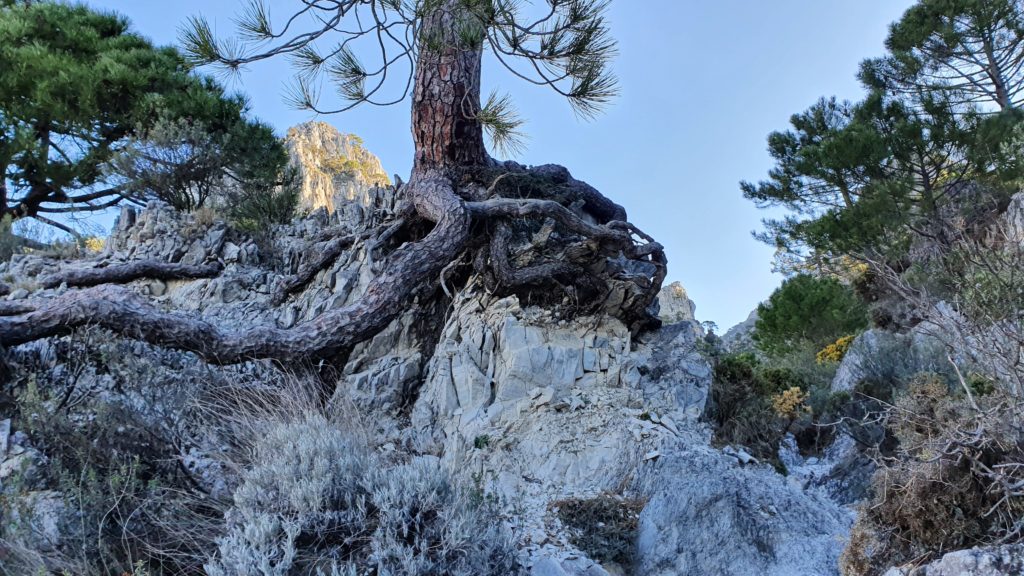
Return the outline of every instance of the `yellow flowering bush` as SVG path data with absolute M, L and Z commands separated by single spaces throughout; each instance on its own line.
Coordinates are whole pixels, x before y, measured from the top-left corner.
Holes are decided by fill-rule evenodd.
M 88 252 L 95 253 L 99 253 L 104 249 L 105 245 L 105 239 L 98 237 L 90 237 L 85 239 L 83 243 L 85 248 Z
M 802 413 L 809 410 L 805 403 L 808 397 L 806 393 L 799 388 L 794 386 L 778 394 L 774 395 L 771 399 L 773 409 L 778 416 L 791 419 L 795 418 Z
M 840 338 L 817 353 L 816 360 L 818 364 L 837 363 L 843 359 L 855 339 L 855 335 L 847 335 Z

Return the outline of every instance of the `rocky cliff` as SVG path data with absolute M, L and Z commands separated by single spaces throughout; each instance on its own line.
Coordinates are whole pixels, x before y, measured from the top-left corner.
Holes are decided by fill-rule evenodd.
M 318 121 L 311 121 L 288 129 L 285 141 L 290 157 L 291 165 L 298 171 L 301 182 L 300 207 L 308 211 L 323 208 L 333 213 L 337 206 L 353 202 L 366 204 L 373 188 L 390 185 L 390 181 L 378 158 L 363 147 L 363 142 L 358 136 L 342 133 L 329 124 Z
M 231 367 L 207 366 L 190 354 L 166 351 L 92 330 L 6 351 L 14 386 L 70 392 L 77 408 L 71 426 L 83 426 L 116 407 L 125 420 L 120 434 L 173 436 L 164 458 L 182 465 L 203 494 L 232 503 L 224 513 L 230 527 L 213 530 L 204 549 L 223 566 L 232 540 L 222 532 L 248 516 L 240 491 L 248 490 L 257 471 L 233 470 L 223 462 L 230 449 L 195 401 L 225 389 L 246 391 L 277 387 L 288 374 L 304 373 L 334 392 L 328 410 L 353 407 L 374 454 L 389 462 L 421 462 L 428 457 L 475 487 L 511 536 L 521 569 L 540 576 L 623 574 L 678 575 L 833 575 L 852 514 L 815 490 L 809 490 L 736 451 L 724 452 L 710 446 L 710 432 L 701 421 L 712 372 L 700 349 L 702 332 L 681 284 L 667 286 L 661 294 L 664 327 L 635 335 L 612 314 L 564 315 L 556 309 L 524 303 L 516 296 L 495 296 L 472 277 L 441 307 L 419 303 L 335 365 L 305 367 L 253 362 Z M 228 326 L 259 324 L 287 328 L 358 297 L 378 270 L 365 243 L 356 243 L 279 307 L 272 304 L 277 288 L 323 249 L 323 231 L 356 233 L 393 215 L 396 192 L 390 188 L 344 188 L 334 172 L 306 169 L 306 197 L 310 205 L 331 208 L 277 229 L 260 243 L 220 222 L 202 222 L 158 204 L 123 213 L 103 253 L 94 259 L 69 261 L 36 255 L 20 256 L 0 268 L 7 280 L 22 289 L 8 299 L 43 299 L 73 287 L 39 288 L 38 279 L 52 273 L 147 259 L 186 263 L 218 262 L 224 265 L 217 277 L 182 280 L 137 280 L 130 285 L 170 311 L 204 317 Z M 44 439 L 18 427 L 21 420 L 0 426 L 0 489 L 8 496 L 5 519 L 28 519 L 39 531 L 3 535 L 23 548 L 55 552 L 73 548 L 65 486 L 46 474 L 23 473 L 45 465 Z M 318 149 L 351 145 L 351 140 L 316 123 L 292 131 L 293 151 L 305 167 Z M 578 512 L 610 506 L 621 519 L 621 554 L 608 554 L 607 522 Z M 43 404 L 54 410 L 62 402 L 60 392 Z M 297 545 L 284 529 L 279 538 Z

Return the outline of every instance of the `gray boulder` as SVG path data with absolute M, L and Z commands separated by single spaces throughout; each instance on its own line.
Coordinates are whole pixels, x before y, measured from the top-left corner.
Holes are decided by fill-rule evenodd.
M 837 563 L 844 544 L 843 539 L 852 521 L 852 514 L 824 497 L 793 486 L 767 466 L 743 466 L 706 445 L 678 445 L 673 452 L 661 459 L 645 484 L 650 487 L 650 499 L 640 518 L 637 573 L 647 576 L 820 576 L 838 574 Z
M 1024 543 L 995 547 L 975 548 L 948 553 L 938 560 L 923 566 L 912 568 L 892 568 L 886 572 L 884 576 L 1018 576 L 1024 573 Z

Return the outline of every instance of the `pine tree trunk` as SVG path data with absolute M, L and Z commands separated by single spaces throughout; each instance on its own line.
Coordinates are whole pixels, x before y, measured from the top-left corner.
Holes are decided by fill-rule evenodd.
M 664 278 L 666 261 L 661 246 L 626 221 L 625 210 L 589 186 L 573 179 L 567 170 L 552 166 L 518 169 L 558 188 L 561 199 L 493 198 L 486 201 L 469 201 L 459 190 L 463 169 L 490 165 L 479 120 L 482 34 L 467 33 L 475 23 L 463 0 L 438 0 L 439 6 L 421 22 L 412 107 L 412 129 L 416 153 L 411 179 L 401 188 L 419 223 L 433 224 L 428 234 L 405 243 L 388 255 L 387 264 L 355 303 L 333 309 L 288 330 L 263 325 L 241 330 L 225 330 L 201 318 L 162 310 L 128 289 L 107 284 L 68 292 L 59 297 L 19 302 L 17 309 L 0 310 L 0 345 L 7 347 L 69 333 L 83 325 L 101 326 L 128 337 L 196 353 L 212 363 L 234 363 L 267 357 L 285 362 L 343 357 L 351 347 L 376 335 L 405 309 L 409 298 L 438 281 L 446 268 L 466 251 L 472 240 L 471 225 L 474 221 L 533 218 L 556 221 L 571 234 L 590 239 L 585 250 L 600 250 L 592 258 L 629 258 L 655 270 L 652 277 L 634 281 L 643 286 L 645 300 L 635 300 L 628 324 L 642 328 L 654 321 L 648 309 Z M 497 224 L 497 248 L 477 247 L 478 253 L 496 260 L 495 275 L 512 286 L 539 282 L 553 275 L 589 280 L 582 266 L 559 261 L 562 257 L 520 270 L 508 264 L 509 227 Z M 632 236 L 642 237 L 649 243 L 637 247 Z M 597 224 L 575 212 L 582 208 Z
M 419 40 L 420 50 L 415 73 L 415 83 L 412 107 L 412 129 L 415 147 L 414 171 L 433 169 L 449 170 L 486 164 L 489 158 L 484 145 L 481 125 L 477 118 L 480 108 L 480 89 L 482 44 L 468 45 L 459 30 L 464 30 L 472 18 L 461 0 L 445 0 L 433 13 L 424 18 Z

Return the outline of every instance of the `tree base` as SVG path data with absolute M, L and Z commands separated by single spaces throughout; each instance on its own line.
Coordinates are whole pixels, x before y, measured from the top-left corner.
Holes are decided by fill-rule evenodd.
M 564 168 L 549 166 L 527 169 L 513 163 L 494 164 L 492 168 L 467 170 L 458 175 L 433 170 L 418 173 L 398 192 L 409 205 L 371 231 L 328 239 L 326 244 L 314 245 L 296 274 L 283 279 L 272 302 L 277 306 L 286 302 L 349 246 L 380 266 L 380 271 L 357 300 L 291 327 L 255 326 L 237 330 L 192 315 L 164 311 L 130 289 L 106 283 L 130 281 L 140 277 L 201 277 L 220 269 L 216 263 L 189 267 L 138 262 L 45 278 L 47 287 L 55 282 L 92 287 L 19 302 L 0 317 L 0 343 L 8 347 L 68 333 L 84 325 L 98 325 L 126 337 L 196 353 L 211 363 L 229 364 L 267 358 L 285 362 L 331 360 L 381 332 L 416 297 L 435 298 L 478 280 L 493 295 L 517 295 L 524 304 L 558 308 L 559 315 L 606 313 L 621 319 L 634 333 L 659 326 L 655 301 L 667 268 L 662 247 L 625 220 L 625 211 L 589 186 L 572 178 Z

